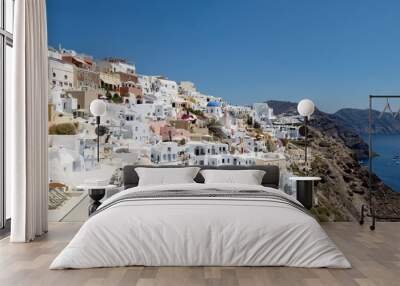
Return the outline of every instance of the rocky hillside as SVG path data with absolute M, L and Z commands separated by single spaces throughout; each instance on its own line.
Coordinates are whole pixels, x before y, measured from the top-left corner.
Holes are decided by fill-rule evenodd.
M 346 146 L 352 150 L 355 157 L 359 160 L 368 158 L 368 146 L 359 135 L 355 131 L 343 124 L 342 120 L 338 120 L 336 116 L 331 114 L 325 113 L 317 109 L 316 109 L 312 117 L 310 124 L 317 129 L 321 131 L 321 133 L 325 135 L 333 138 L 342 142 Z M 292 102 L 272 101 L 268 101 L 268 104 L 273 108 L 276 115 L 283 114 L 297 114 L 297 104 Z
M 345 108 L 341 109 L 334 114 L 338 121 L 345 126 L 349 127 L 359 134 L 368 134 L 368 125 L 369 109 L 361 109 Z M 400 117 L 395 117 L 389 113 L 385 113 L 380 117 L 381 112 L 373 110 L 372 114 L 372 118 L 374 123 L 374 133 L 379 134 L 400 134 Z
M 368 197 L 368 170 L 359 164 L 358 159 L 366 155 L 367 146 L 359 136 L 352 130 L 344 126 L 334 116 L 316 110 L 311 121 L 310 134 L 312 153 L 315 159 L 312 163 L 311 174 L 322 178 L 317 187 L 317 195 L 319 202 L 319 207 L 313 210 L 316 215 L 322 220 L 329 221 L 345 221 L 358 219 L 361 205 L 367 201 Z M 377 177 L 373 175 L 373 189 L 376 190 L 375 195 L 378 215 L 400 215 L 400 194 L 393 191 L 387 186 Z M 274 112 L 278 114 L 283 113 L 292 113 L 296 112 L 296 104 L 294 103 L 271 101 L 270 106 L 274 108 Z M 292 170 L 297 173 L 301 174 L 302 172 L 298 166 L 292 165 Z
M 367 202 L 368 196 L 368 169 L 360 165 L 358 161 L 354 158 L 353 151 L 336 138 L 328 135 L 320 129 L 312 127 L 311 130 L 312 141 L 311 146 L 315 159 L 312 164 L 311 173 L 322 178 L 317 188 L 317 193 L 320 203 L 320 208 L 328 210 L 329 215 L 325 220 L 347 220 L 358 219 L 360 210 L 362 204 Z M 378 214 L 387 216 L 400 215 L 400 194 L 395 192 L 381 181 L 378 177 L 374 175 L 372 189 L 376 190 L 375 194 L 377 210 Z

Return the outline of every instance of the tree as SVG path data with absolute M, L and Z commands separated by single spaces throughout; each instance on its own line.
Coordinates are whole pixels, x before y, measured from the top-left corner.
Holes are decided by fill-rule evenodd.
M 222 140 L 227 138 L 226 134 L 224 133 L 222 129 L 222 125 L 220 122 L 213 118 L 209 118 L 208 124 L 207 125 L 210 135 L 212 135 Z
M 248 116 L 246 120 L 247 125 L 251 126 L 253 124 L 253 120 L 251 116 Z

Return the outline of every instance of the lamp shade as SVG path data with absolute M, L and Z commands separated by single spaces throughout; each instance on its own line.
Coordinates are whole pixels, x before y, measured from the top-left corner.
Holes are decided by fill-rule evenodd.
M 106 110 L 106 104 L 104 101 L 97 99 L 96 99 L 92 101 L 90 105 L 90 112 L 95 116 L 101 116 L 105 114 Z
M 307 99 L 302 99 L 298 104 L 297 109 L 299 113 L 301 116 L 305 116 L 309 117 L 310 116 L 314 113 L 315 107 L 314 103 L 311 100 Z

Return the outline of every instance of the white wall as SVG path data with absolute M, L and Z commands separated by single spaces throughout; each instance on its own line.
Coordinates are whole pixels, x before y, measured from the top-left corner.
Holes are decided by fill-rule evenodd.
M 73 65 L 65 63 L 63 63 L 57 60 L 53 59 L 49 59 L 49 83 L 51 87 L 55 86 L 60 87 L 65 90 L 74 88 L 73 87 L 73 75 L 74 71 L 73 69 Z

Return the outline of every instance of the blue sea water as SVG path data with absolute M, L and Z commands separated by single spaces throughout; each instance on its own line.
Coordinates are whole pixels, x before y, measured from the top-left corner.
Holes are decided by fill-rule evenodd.
M 373 158 L 373 170 L 376 175 L 389 186 L 396 191 L 400 193 L 400 135 L 373 135 L 373 141 L 372 145 L 373 147 L 373 151 L 379 155 L 379 156 Z M 368 135 L 366 135 L 362 137 L 368 144 Z M 368 161 L 362 163 L 368 164 Z

